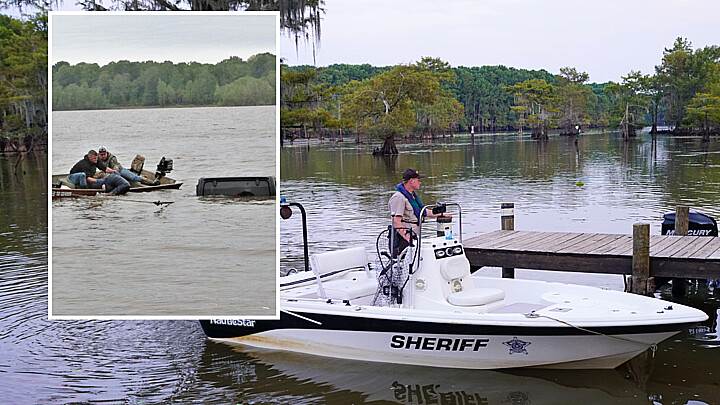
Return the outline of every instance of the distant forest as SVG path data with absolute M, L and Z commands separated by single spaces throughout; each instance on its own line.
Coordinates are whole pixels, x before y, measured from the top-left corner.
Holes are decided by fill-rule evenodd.
M 532 80 L 541 80 L 551 84 L 556 84 L 562 79 L 544 70 L 534 70 L 520 69 L 498 65 L 500 66 L 456 67 L 443 66 L 442 70 L 452 77 L 442 85 L 462 107 L 460 117 L 453 121 L 455 125 L 439 132 L 469 131 L 472 126 L 476 132 L 517 130 L 518 114 L 512 107 L 516 104 L 513 92 L 506 91 L 505 87 Z M 327 93 L 334 92 L 342 94 L 348 91 L 350 83 L 368 81 L 379 75 L 393 70 L 396 66 L 376 67 L 368 64 L 358 65 L 335 64 L 326 67 L 318 68 L 306 65 L 294 66 L 283 66 L 282 79 L 282 86 L 288 87 L 308 85 L 309 98 L 321 98 L 328 104 L 334 104 Z M 585 127 L 605 127 L 609 125 L 608 114 L 611 98 L 604 90 L 608 83 L 593 83 L 584 85 L 588 90 L 588 119 Z M 289 112 L 302 105 L 295 105 L 285 97 L 282 99 Z M 333 109 L 328 105 L 327 109 L 332 113 Z M 322 108 L 320 103 L 314 106 Z
M 549 83 L 558 83 L 558 77 L 544 70 L 527 70 L 499 65 L 499 66 L 465 67 L 461 66 L 452 68 L 456 79 L 447 86 L 456 100 L 463 106 L 464 116 L 460 125 L 466 130 L 473 124 L 477 131 L 497 131 L 511 129 L 517 121 L 516 115 L 511 109 L 514 102 L 513 94 L 505 91 L 504 87 L 534 79 L 544 80 Z M 319 69 L 315 80 L 328 86 L 338 88 L 353 81 L 360 82 L 391 70 L 395 66 L 385 67 L 375 67 L 368 64 L 358 65 L 335 64 Z M 592 91 L 591 106 L 593 126 L 608 126 L 607 118 L 604 114 L 611 102 L 609 96 L 603 92 L 607 83 L 599 84 L 593 83 L 586 86 Z M 306 65 L 287 67 L 292 72 L 313 71 L 314 67 Z
M 46 138 L 47 130 L 47 73 L 48 69 L 47 54 L 47 15 L 40 14 L 23 22 L 0 14 L 0 153 L 7 151 L 20 151 L 31 150 Z
M 363 137 L 376 137 L 383 141 L 382 154 L 396 154 L 395 140 L 405 138 L 430 138 L 458 132 L 519 131 L 529 130 L 534 139 L 545 140 L 550 131 L 558 130 L 561 135 L 575 136 L 589 128 L 611 128 L 620 130 L 627 141 L 644 125 L 652 126 L 651 133 L 656 133 L 659 126 L 666 125 L 673 134 L 695 134 L 707 141 L 712 134 L 720 134 L 720 47 L 715 45 L 697 49 L 686 38 L 677 38 L 670 48 L 664 48 L 662 59 L 651 75 L 632 70 L 618 82 L 588 83 L 589 74 L 570 67 L 562 67 L 558 75 L 542 70 L 528 70 L 502 66 L 454 67 L 438 58 L 425 57 L 414 63 L 385 67 L 339 64 L 318 68 L 311 66 L 281 66 L 281 139 L 301 137 L 335 137 L 354 136 L 358 142 Z
M 52 66 L 52 110 L 83 110 L 132 107 L 195 106 L 219 105 L 225 106 L 274 105 L 276 90 L 276 56 L 267 52 L 252 56 L 246 61 L 236 57 L 231 57 L 216 64 L 157 62 L 151 61 L 141 62 L 119 61 L 100 66 L 95 63 L 79 63 L 71 66 L 68 62 L 59 62 Z

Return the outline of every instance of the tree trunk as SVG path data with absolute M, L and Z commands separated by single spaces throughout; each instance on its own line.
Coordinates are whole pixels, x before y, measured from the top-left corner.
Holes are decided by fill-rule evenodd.
M 547 140 L 549 139 L 548 134 L 548 129 L 546 124 L 545 123 L 541 123 L 534 127 L 533 126 L 532 133 L 532 139 L 535 139 L 541 141 Z
M 547 124 L 543 123 L 540 127 L 540 131 L 539 135 L 538 140 L 545 141 L 549 139 L 548 131 L 548 127 Z
M 628 141 L 630 136 L 629 133 L 629 103 L 626 103 L 625 114 L 622 123 L 623 140 L 627 142 Z
M 652 111 L 652 125 L 650 133 L 654 136 L 657 132 L 658 107 L 657 104 L 653 104 Z
M 390 134 L 384 138 L 383 145 L 378 154 L 383 155 L 397 155 L 398 153 L 395 142 L 395 134 Z

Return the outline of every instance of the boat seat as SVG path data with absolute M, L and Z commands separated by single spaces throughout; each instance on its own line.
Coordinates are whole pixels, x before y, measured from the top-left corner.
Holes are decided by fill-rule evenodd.
M 316 278 L 320 278 L 323 280 L 318 291 L 319 297 L 324 298 L 330 297 L 331 298 L 341 299 L 340 296 L 344 296 L 348 297 L 354 295 L 353 299 L 361 295 L 357 295 L 365 292 L 372 283 L 373 293 L 377 287 L 377 281 L 369 275 L 369 262 L 366 251 L 363 247 L 356 247 L 311 255 L 310 260 L 311 266 Z M 365 270 L 364 278 L 372 282 L 368 282 L 355 280 L 345 278 L 341 280 L 337 280 L 337 276 L 350 270 L 360 268 Z M 330 290 L 339 296 L 335 296 L 328 293 Z
M 335 279 L 322 283 L 326 294 L 326 298 L 345 300 L 351 300 L 376 294 L 377 288 L 377 279 L 368 276 L 364 271 L 353 271 L 348 273 L 339 279 Z
M 345 271 L 358 268 L 363 268 L 367 269 L 369 262 L 365 249 L 361 247 L 350 248 L 310 255 L 310 261 L 313 272 L 318 276 L 334 274 L 338 274 Z
M 450 293 L 446 298 L 449 303 L 453 305 L 465 307 L 486 306 L 490 304 L 499 303 L 504 300 L 505 294 L 503 290 L 494 288 L 481 288 L 475 287 L 471 279 L 470 264 L 466 257 L 462 256 L 458 256 L 442 260 L 440 267 L 440 273 L 450 286 Z

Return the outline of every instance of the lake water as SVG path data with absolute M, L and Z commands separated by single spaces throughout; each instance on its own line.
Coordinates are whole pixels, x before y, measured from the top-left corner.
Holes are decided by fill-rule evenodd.
M 150 109 L 53 112 L 51 152 L 53 174 L 65 173 L 91 149 L 107 148 L 127 168 L 137 153 L 146 157 L 145 169 L 153 171 L 162 157 L 173 159 L 175 169 L 167 175 L 184 184 L 180 190 L 166 190 L 149 193 L 133 193 L 113 198 L 103 196 L 80 199 L 61 199 L 52 202 L 51 269 L 52 315 L 57 316 L 198 316 L 221 315 L 274 316 L 276 312 L 276 212 L 274 199 L 241 199 L 196 196 L 195 187 L 200 177 L 235 176 L 276 176 L 276 116 L 274 107 L 233 107 L 229 108 Z M 160 208 L 150 202 L 158 200 L 174 203 Z
M 195 321 L 100 321 L 47 319 L 47 186 L 45 157 L 28 155 L 14 171 L 16 156 L 0 156 L 0 364 L 0 389 L 5 403 L 218 404 L 346 404 L 377 403 L 422 404 L 715 404 L 720 396 L 720 340 L 717 336 L 720 297 L 701 283 L 691 287 L 685 302 L 711 314 L 703 329 L 685 332 L 660 345 L 653 359 L 649 353 L 614 370 L 584 371 L 541 370 L 493 371 L 453 370 L 338 360 L 229 346 L 207 340 Z M 655 149 L 646 135 L 626 147 L 615 133 L 583 135 L 578 156 L 571 141 L 555 137 L 542 147 L 525 138 L 499 136 L 476 139 L 474 148 L 466 137 L 435 144 L 400 144 L 401 154 L 394 162 L 368 156 L 374 145 L 296 144 L 281 149 L 282 195 L 305 205 L 309 212 L 311 252 L 358 244 L 371 248 L 378 231 L 387 224 L 386 201 L 402 170 L 410 164 L 429 174 L 420 193 L 426 202 L 456 200 L 462 205 L 465 237 L 499 228 L 499 202 L 516 202 L 516 229 L 628 232 L 634 221 L 649 221 L 657 234 L 662 213 L 683 202 L 719 218 L 720 174 L 720 146 L 715 139 L 706 147 L 692 139 L 660 138 Z M 302 266 L 298 215 L 281 223 L 282 268 Z M 622 287 L 617 277 L 573 274 L 574 282 Z M 517 271 L 517 277 L 564 278 L 562 273 Z M 596 220 L 593 210 L 607 217 Z M 659 294 L 670 300 L 667 288 Z M 583 177 L 584 187 L 574 185 Z
M 360 245 L 375 253 L 376 237 L 390 222 L 387 202 L 406 167 L 414 167 L 427 175 L 418 194 L 425 203 L 456 202 L 462 206 L 463 232 L 465 238 L 500 229 L 501 202 L 515 202 L 515 230 L 563 231 L 631 234 L 634 222 L 651 223 L 651 234 L 659 234 L 663 215 L 682 204 L 720 219 L 720 143 L 717 139 L 704 144 L 698 139 L 661 137 L 654 143 L 647 132 L 626 144 L 617 133 L 583 133 L 576 148 L 574 138 L 552 137 L 546 144 L 515 135 L 458 136 L 433 143 L 421 142 L 400 145 L 401 155 L 389 159 L 369 156 L 374 145 L 296 142 L 281 149 L 282 197 L 303 204 L 307 211 L 310 253 Z M 661 344 L 652 361 L 644 362 L 642 357 L 613 371 L 592 373 L 534 371 L 522 373 L 542 381 L 527 382 L 504 373 L 477 372 L 449 373 L 454 377 L 444 380 L 447 371 L 436 372 L 434 379 L 420 377 L 425 371 L 403 368 L 396 374 L 389 372 L 384 382 L 362 385 L 366 390 L 373 386 L 387 398 L 403 403 L 428 403 L 428 396 L 411 396 L 407 388 L 402 398 L 389 395 L 394 384 L 432 390 L 434 380 L 443 391 L 477 393 L 489 403 L 644 403 L 720 403 L 720 340 L 717 334 L 720 291 L 710 291 L 704 281 L 690 287 L 691 293 L 684 299 L 673 299 L 667 286 L 656 295 L 702 308 L 711 318 L 704 326 L 710 331 L 684 332 Z M 551 280 L 623 290 L 623 277 L 612 275 L 516 270 L 516 278 Z M 281 222 L 281 268 L 303 268 L 301 221 L 299 214 Z M 345 387 L 355 386 L 349 374 L 369 380 L 374 374 L 383 375 L 391 367 L 369 366 L 368 375 L 345 371 L 345 380 L 318 369 L 304 374 L 301 367 L 293 368 L 296 375 Z M 484 268 L 479 271 L 482 275 L 500 276 L 499 268 Z M 498 396 L 488 394 L 496 388 Z

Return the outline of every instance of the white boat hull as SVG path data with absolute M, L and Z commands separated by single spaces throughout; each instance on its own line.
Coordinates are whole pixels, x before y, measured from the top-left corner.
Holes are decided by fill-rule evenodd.
M 541 368 L 586 369 L 607 369 L 614 368 L 672 336 L 708 318 L 704 312 L 693 308 L 648 297 L 585 286 L 526 280 L 472 277 L 461 246 L 457 241 L 438 238 L 423 243 L 421 266 L 401 288 L 403 295 L 394 302 L 382 302 L 393 296 L 393 288 L 381 285 L 386 276 L 377 276 L 366 268 L 339 273 L 344 267 L 357 268 L 367 262 L 361 249 L 331 252 L 312 259 L 315 272 L 321 280 L 307 280 L 281 292 L 281 318 L 275 321 L 219 320 L 200 321 L 209 338 L 265 349 L 283 350 L 342 359 L 466 369 Z M 332 278 L 322 279 L 322 274 L 333 274 Z M 295 283 L 301 274 L 289 280 Z
M 498 283 L 511 283 L 523 290 L 553 289 L 558 302 L 545 301 L 548 305 L 534 312 L 535 316 L 528 316 L 521 305 L 511 305 L 486 313 L 451 312 L 380 307 L 314 300 L 286 300 L 281 303 L 281 319 L 277 321 L 238 321 L 218 320 L 202 321 L 203 327 L 211 338 L 231 343 L 267 349 L 282 350 L 343 359 L 467 369 L 495 369 L 528 367 L 574 369 L 611 369 L 647 350 L 662 341 L 706 318 L 702 311 L 676 304 L 668 310 L 667 302 L 645 297 L 588 287 L 519 280 L 497 280 Z M 573 298 L 580 303 L 572 311 L 557 312 L 574 301 L 570 295 L 564 295 L 564 288 L 583 295 Z M 628 298 L 626 303 L 600 301 L 597 297 L 591 298 L 591 293 Z M 582 312 L 579 305 L 587 305 L 587 311 Z M 510 299 L 513 293 L 508 289 Z
M 454 335 L 424 334 L 412 335 L 384 332 L 330 331 L 317 331 L 294 329 L 280 329 L 242 337 L 221 340 L 267 349 L 288 350 L 307 354 L 345 359 L 452 368 L 475 369 L 495 369 L 528 367 L 574 369 L 613 369 L 648 349 L 647 345 L 625 342 L 619 343 L 605 336 L 566 336 Z M 623 338 L 652 341 L 663 340 L 675 334 L 671 333 L 636 335 L 619 335 Z

